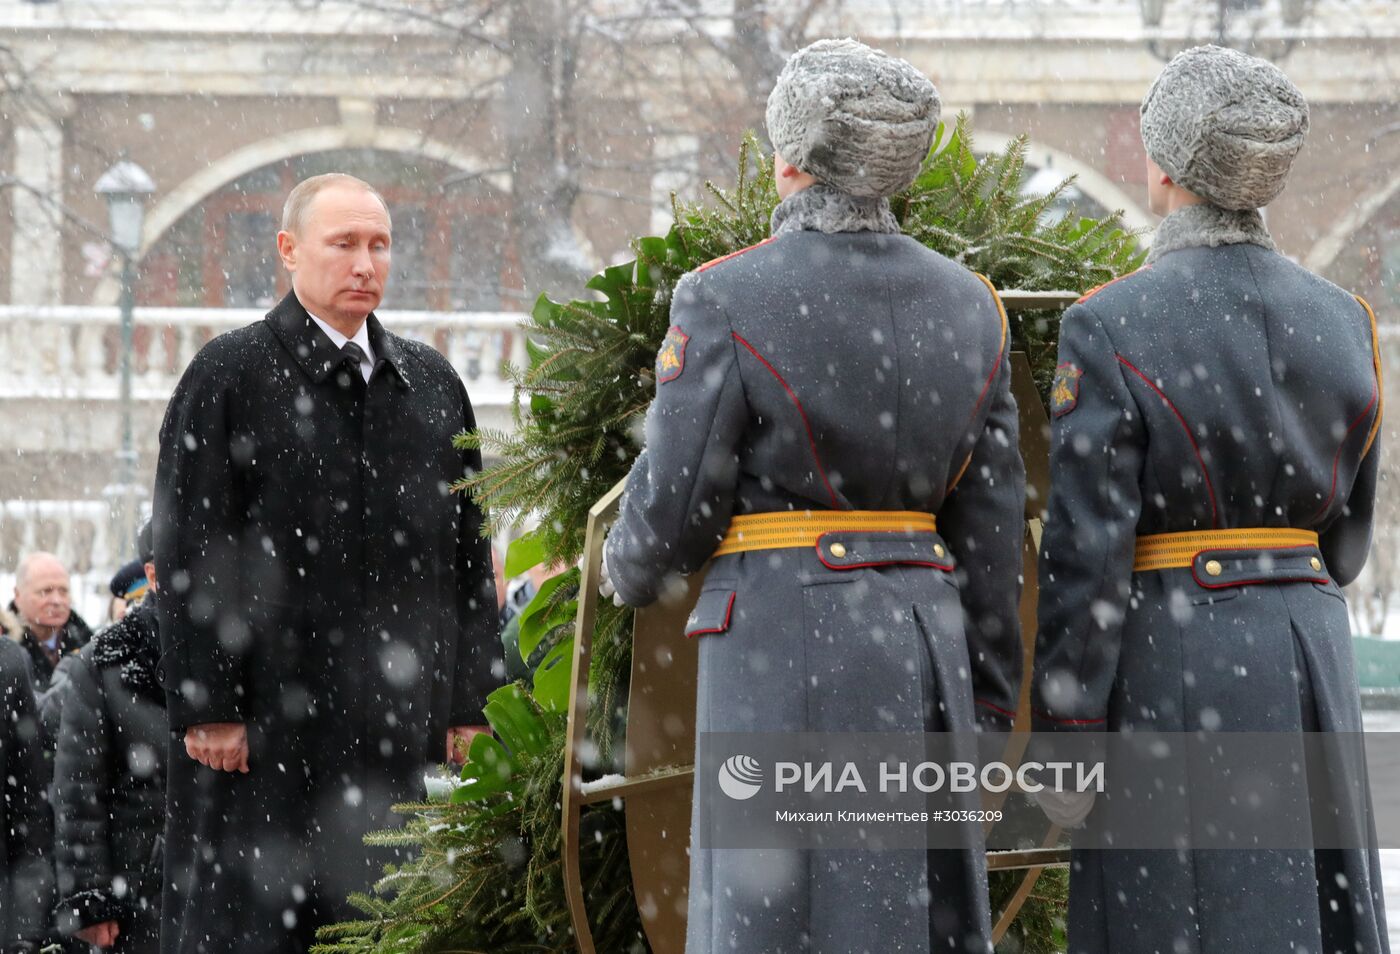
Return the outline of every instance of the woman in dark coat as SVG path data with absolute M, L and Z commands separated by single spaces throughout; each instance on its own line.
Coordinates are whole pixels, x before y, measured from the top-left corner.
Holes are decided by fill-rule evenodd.
M 1300 92 L 1273 65 L 1233 51 L 1203 46 L 1173 59 L 1147 95 L 1141 116 L 1153 210 L 1163 215 L 1146 268 L 1093 293 L 1065 313 L 1053 395 L 1052 491 L 1041 556 L 1040 626 L 1034 700 L 1037 729 L 1065 732 L 1267 732 L 1289 745 L 1303 732 L 1360 733 L 1362 726 L 1346 604 L 1340 587 L 1358 576 L 1368 552 L 1378 469 L 1381 386 L 1375 320 L 1367 304 L 1278 255 L 1258 210 L 1277 196 L 1307 130 L 1307 106 Z M 1320 783 L 1364 794 L 1335 820 L 1355 836 L 1348 850 L 1291 843 L 1265 850 L 1076 850 L 1071 873 L 1069 944 L 1071 954 L 1223 954 L 1240 951 L 1372 954 L 1388 950 L 1379 870 L 1364 774 Z M 1111 784 L 1097 811 L 1112 823 L 1154 790 L 1139 777 L 1116 789 Z M 1213 816 L 1193 783 L 1184 790 L 1198 835 Z M 1273 791 L 1299 790 L 1282 760 Z M 1072 823 L 1090 807 L 1089 796 L 1060 817 Z M 1310 786 L 1300 795 L 1322 805 L 1326 795 Z
M 165 814 L 165 765 L 169 739 L 163 691 L 156 676 L 159 642 L 153 599 L 148 598 L 82 649 L 70 667 L 57 748 L 54 785 L 59 928 L 112 951 L 145 954 L 159 950 L 162 838 Z
M 774 88 L 767 114 L 782 201 L 773 215 L 773 239 L 689 274 L 674 291 L 671 330 L 657 360 L 657 394 L 647 417 L 645 450 L 634 466 L 604 555 L 610 583 L 626 604 L 643 606 L 714 557 L 686 632 L 699 638 L 697 732 L 774 732 L 973 732 L 977 726 L 1007 728 L 1019 693 L 1019 620 L 1023 479 L 1010 381 L 1006 319 L 986 280 L 901 234 L 886 200 L 916 177 L 938 121 L 938 93 L 912 66 L 851 41 L 821 41 L 793 55 Z M 706 846 L 703 820 L 714 776 L 696 772 L 686 954 L 924 954 L 991 949 L 981 826 L 960 827 L 957 850 L 854 850 L 778 851 Z M 794 531 L 775 543 L 768 527 Z

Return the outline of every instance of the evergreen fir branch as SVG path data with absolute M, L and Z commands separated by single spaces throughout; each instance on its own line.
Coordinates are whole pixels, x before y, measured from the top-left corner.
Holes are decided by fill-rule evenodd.
M 404 829 L 391 829 L 369 833 L 364 836 L 365 845 L 372 847 L 398 847 L 418 845 L 422 840 L 417 834 Z
M 1031 256 L 1037 256 L 1062 267 L 1068 267 L 1074 261 L 1071 253 L 1062 245 L 1051 240 L 1032 235 L 1004 234 L 991 237 L 983 249 L 982 256 L 995 265 L 1004 250 L 1012 250 L 1026 253 Z
M 918 222 L 909 233 L 924 244 L 928 245 L 948 257 L 955 259 L 973 247 L 973 241 L 964 235 L 952 231 L 945 226 L 926 222 Z
M 550 379 L 547 374 L 555 367 L 563 366 L 567 367 L 569 359 L 586 352 L 583 348 L 565 347 L 554 351 L 549 357 L 539 364 L 526 370 L 522 375 L 521 380 L 525 387 L 529 388 L 550 380 L 558 381 L 562 385 L 566 383 L 568 379 Z
M 1027 223 L 1039 221 L 1055 202 L 1059 200 L 1075 181 L 1077 176 L 1071 175 L 1044 194 L 1027 198 L 1015 210 L 1015 216 L 1018 223 Z
M 1024 175 L 1025 162 L 1029 139 L 1027 135 L 1023 134 L 1014 138 L 1005 151 L 994 164 L 996 180 L 993 196 L 1008 209 L 1014 206 L 1019 198 Z M 1062 182 L 1061 189 L 1065 187 Z

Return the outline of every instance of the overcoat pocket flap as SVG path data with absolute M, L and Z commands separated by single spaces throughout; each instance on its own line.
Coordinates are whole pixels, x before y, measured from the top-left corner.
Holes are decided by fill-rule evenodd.
M 1249 585 L 1294 582 L 1310 582 L 1324 584 L 1330 580 L 1318 548 L 1314 546 L 1255 549 L 1214 549 L 1201 551 L 1193 559 L 1191 570 L 1194 578 L 1199 585 L 1207 589 L 1217 589 Z
M 703 590 L 686 622 L 685 633 L 687 637 L 727 632 L 731 618 L 736 591 L 728 587 Z

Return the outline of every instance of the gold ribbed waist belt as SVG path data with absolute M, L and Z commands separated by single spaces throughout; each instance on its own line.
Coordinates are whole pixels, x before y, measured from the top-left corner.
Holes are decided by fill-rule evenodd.
M 1229 529 L 1144 535 L 1137 538 L 1135 556 L 1134 572 L 1191 567 L 1201 551 L 1268 549 L 1319 546 L 1319 536 L 1313 531 L 1285 528 Z
M 838 532 L 936 532 L 936 518 L 930 513 L 899 511 L 821 511 L 770 512 L 735 516 L 714 555 L 718 556 L 749 551 L 817 546 L 823 534 Z

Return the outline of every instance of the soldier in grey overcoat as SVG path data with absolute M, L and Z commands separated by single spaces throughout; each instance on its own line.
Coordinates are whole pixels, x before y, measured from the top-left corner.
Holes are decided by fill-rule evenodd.
M 1033 704 L 1037 730 L 1142 731 L 1360 732 L 1362 727 L 1346 604 L 1340 587 L 1357 578 L 1368 552 L 1377 480 L 1381 385 L 1374 319 L 1369 305 L 1279 255 L 1258 211 L 1281 191 L 1309 124 L 1305 98 L 1275 66 L 1234 51 L 1202 46 L 1171 61 L 1141 107 L 1153 208 L 1163 219 L 1144 268 L 1087 296 L 1064 315 L 1053 395 L 1052 487 L 1041 555 L 1041 590 Z M 1074 954 L 1210 954 L 1241 951 L 1383 952 L 1388 950 L 1377 855 L 1372 851 L 1300 848 L 1276 851 L 1076 851 L 1071 871 L 1069 949 Z M 1176 559 L 1146 560 L 1146 540 L 1186 541 Z M 1365 797 L 1348 823 L 1375 844 Z M 1289 545 L 1230 547 L 1224 531 Z M 1075 822 L 1091 806 L 1087 799 L 1066 814 Z M 1192 802 L 1193 819 L 1210 807 Z M 1366 786 L 1364 777 L 1334 783 Z
M 676 579 L 704 568 L 735 518 L 759 514 L 900 511 L 936 515 L 936 531 L 827 533 L 817 544 L 714 557 L 686 631 L 699 645 L 697 732 L 922 732 L 1009 728 L 1020 686 L 1019 587 L 1024 481 L 1010 381 L 1007 322 L 988 282 L 900 233 L 886 198 L 914 180 L 936 128 L 939 104 L 933 85 L 908 64 L 851 41 L 820 41 L 792 56 L 770 97 L 767 116 L 782 200 L 774 214 L 771 239 L 687 274 L 674 291 L 671 329 L 657 359 L 657 394 L 647 416 L 645 449 L 630 473 L 620 515 L 605 545 L 606 577 L 625 603 L 642 607 L 664 596 Z M 687 954 L 744 954 L 989 951 L 989 918 L 980 827 L 965 826 L 966 850 L 781 852 L 692 846 Z M 696 818 L 706 789 L 696 786 Z

